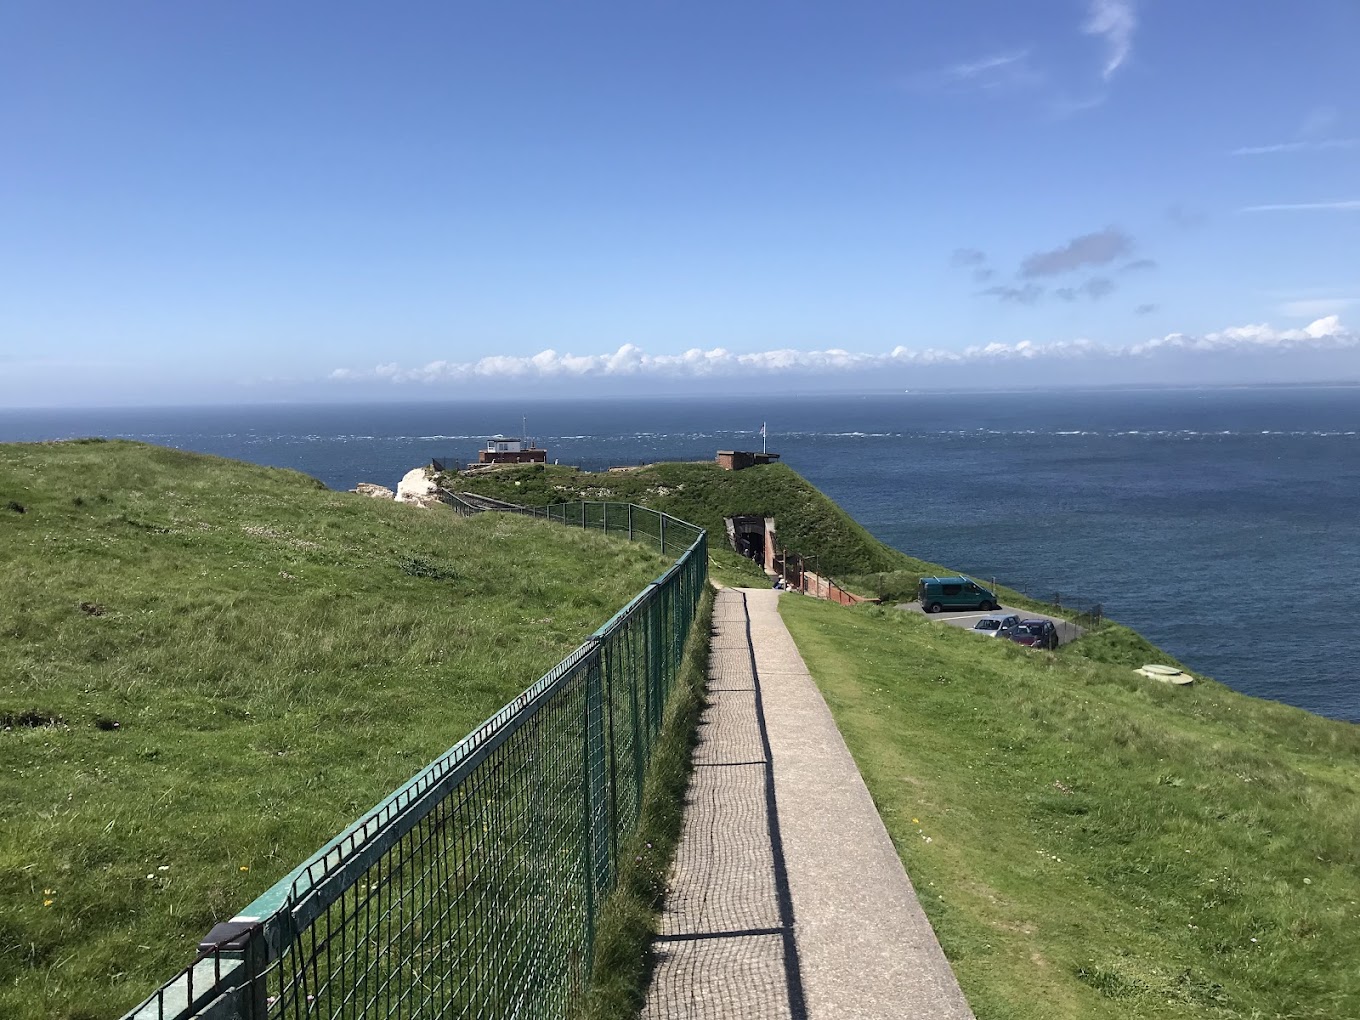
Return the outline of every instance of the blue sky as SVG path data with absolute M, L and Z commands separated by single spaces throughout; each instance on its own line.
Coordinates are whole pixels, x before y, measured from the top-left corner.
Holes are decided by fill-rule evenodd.
M 1352 0 L 1309 0 L 1304 4 L 1091 0 L 829 3 L 73 3 L 45 0 L 0 9 L 0 275 L 0 404 L 23 405 L 436 398 L 507 393 L 700 392 L 758 384 L 790 390 L 1360 378 L 1360 7 Z

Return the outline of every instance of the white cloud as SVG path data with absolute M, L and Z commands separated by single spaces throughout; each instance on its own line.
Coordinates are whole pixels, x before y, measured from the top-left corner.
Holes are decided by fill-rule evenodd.
M 639 377 L 676 380 L 760 375 L 877 372 L 893 368 L 1016 360 L 1094 358 L 1143 358 L 1167 351 L 1192 351 L 1228 354 L 1255 351 L 1360 348 L 1360 334 L 1344 329 L 1337 315 L 1328 315 L 1300 329 L 1278 329 L 1265 324 L 1241 326 L 1199 336 L 1175 333 L 1129 345 L 1109 345 L 1087 339 L 1047 342 L 990 343 L 959 350 L 898 346 L 885 353 L 852 352 L 841 348 L 808 351 L 786 348 L 737 354 L 724 348 L 693 348 L 679 354 L 652 355 L 629 343 L 610 353 L 590 355 L 561 354 L 551 349 L 529 356 L 496 355 L 471 362 L 435 361 L 408 370 L 389 362 L 369 370 L 335 369 L 328 378 L 337 381 L 387 380 L 397 384 L 473 383 L 485 380 L 570 380 Z
M 1131 50 L 1133 36 L 1137 23 L 1132 0 L 1092 0 L 1086 21 L 1082 27 L 1083 33 L 1103 37 L 1106 41 L 1108 53 L 1102 76 L 1107 80 L 1124 64 Z
M 1229 152 L 1234 156 L 1245 156 L 1320 151 L 1346 150 L 1360 148 L 1360 138 L 1333 138 L 1311 141 L 1297 141 L 1257 146 L 1240 147 Z
M 1000 71 L 1011 68 L 1027 59 L 1028 51 L 1017 52 L 997 55 L 980 59 L 976 61 L 959 63 L 946 68 L 942 73 L 947 77 L 962 80 L 967 80 L 991 76 Z
M 1031 65 L 1029 50 L 1017 50 L 983 57 L 919 73 L 910 80 L 917 89 L 932 90 L 992 91 L 1011 90 L 1032 86 L 1040 82 L 1043 76 Z
M 1286 211 L 1360 211 L 1360 200 L 1344 200 L 1331 202 L 1268 204 L 1245 207 L 1238 211 L 1246 213 Z
M 1329 349 L 1360 346 L 1360 336 L 1343 328 L 1337 315 L 1332 315 L 1317 320 L 1302 329 L 1278 330 L 1266 324 L 1250 325 L 1197 336 L 1176 333 L 1125 348 L 1120 352 L 1134 357 L 1167 350 L 1178 350 L 1208 352 L 1237 352 L 1255 350 L 1294 350 L 1302 348 Z

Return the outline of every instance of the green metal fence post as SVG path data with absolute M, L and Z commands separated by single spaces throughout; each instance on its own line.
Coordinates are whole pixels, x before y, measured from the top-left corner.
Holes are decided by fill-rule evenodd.
M 628 537 L 629 541 L 634 541 L 634 522 L 633 505 L 630 501 L 628 505 Z
M 666 550 L 665 546 L 666 542 L 665 526 L 666 518 L 666 514 L 661 514 L 660 519 L 660 542 L 661 552 L 664 556 Z
M 667 604 L 668 649 L 664 696 L 668 699 L 678 672 L 677 613 L 679 602 L 677 586 L 673 584 L 669 589 Z
M 267 987 L 268 942 L 264 936 L 263 926 L 259 920 L 243 921 L 232 920 L 216 924 L 199 944 L 200 959 L 213 959 L 222 962 L 239 960 L 241 983 L 226 991 L 240 1020 L 265 1020 L 268 1008 Z M 201 998 L 205 989 L 195 993 L 191 981 L 183 993 L 188 1005 Z
M 590 795 L 591 817 L 589 837 L 592 843 L 592 860 L 594 868 L 591 878 L 592 890 L 608 889 L 612 884 L 614 872 L 610 856 L 608 834 L 604 827 L 608 820 L 608 776 L 605 759 L 607 752 L 604 713 L 602 673 L 602 650 L 598 644 L 587 666 L 587 751 L 589 759 L 588 780 L 591 785 Z M 598 881 L 603 871 L 603 883 Z M 592 917 L 592 939 L 594 921 Z
M 607 742 L 609 814 L 608 825 L 613 866 L 613 873 L 617 874 L 619 863 L 618 829 L 619 821 L 618 796 L 618 749 L 614 717 L 613 680 L 612 676 L 615 659 L 611 637 L 601 643 L 601 667 L 603 674 L 603 703 L 606 713 L 607 730 L 604 736 Z
M 635 817 L 640 817 L 643 796 L 645 763 L 642 729 L 639 712 L 638 670 L 634 636 L 638 629 L 636 616 L 629 623 L 627 631 L 627 639 L 629 674 L 628 683 L 634 757 L 634 766 L 636 794 Z
M 594 941 L 595 923 L 595 881 L 592 798 L 590 720 L 590 694 L 589 673 L 587 669 L 583 695 L 584 710 L 582 750 L 582 799 L 583 807 L 581 844 L 582 872 L 586 913 L 586 928 L 584 972 L 588 974 L 590 970 L 590 948 Z
M 551 855 L 548 849 L 548 827 L 545 823 L 544 794 L 547 778 L 543 773 L 543 739 L 537 723 L 533 730 L 538 734 L 531 752 L 532 769 L 529 774 L 531 859 L 529 863 L 532 895 L 535 906 L 532 923 L 536 926 L 543 926 L 547 921 L 546 911 L 552 908 L 545 905 L 552 903 Z
M 250 983 L 243 1001 L 245 1020 L 266 1020 L 268 1013 L 268 981 L 266 976 L 268 960 L 268 947 L 262 932 L 258 928 L 247 943 L 243 954 L 247 975 Z
M 663 668 L 662 658 L 664 645 L 662 631 L 663 620 L 662 613 L 665 594 L 664 589 L 658 588 L 649 613 L 649 622 L 651 630 L 648 676 L 649 698 L 649 716 L 648 723 L 649 733 L 654 736 L 659 729 L 661 714 L 659 703 L 661 695 L 660 679 Z

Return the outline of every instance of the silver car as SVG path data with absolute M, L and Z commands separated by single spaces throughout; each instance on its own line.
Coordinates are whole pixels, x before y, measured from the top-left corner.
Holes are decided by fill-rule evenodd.
M 1019 618 L 1015 615 L 989 615 L 981 618 L 974 624 L 973 631 L 984 636 L 995 637 L 1008 637 L 1013 631 L 1019 627 Z

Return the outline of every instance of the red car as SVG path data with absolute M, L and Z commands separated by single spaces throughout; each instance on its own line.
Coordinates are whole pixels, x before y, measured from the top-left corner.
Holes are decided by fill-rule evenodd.
M 1025 646 L 1043 649 L 1056 649 L 1060 641 L 1055 624 L 1050 620 L 1030 619 L 1021 621 L 1020 625 L 1012 630 L 1008 635 L 1011 641 Z

